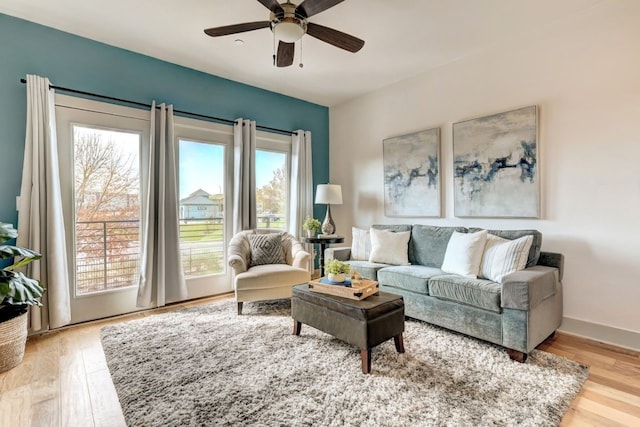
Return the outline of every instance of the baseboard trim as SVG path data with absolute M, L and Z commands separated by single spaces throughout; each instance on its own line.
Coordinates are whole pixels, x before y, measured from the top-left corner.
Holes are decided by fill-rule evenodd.
M 565 333 L 578 336 L 597 341 L 616 346 L 636 351 L 640 351 L 640 333 L 627 330 L 567 317 L 563 317 L 563 322 L 558 330 Z

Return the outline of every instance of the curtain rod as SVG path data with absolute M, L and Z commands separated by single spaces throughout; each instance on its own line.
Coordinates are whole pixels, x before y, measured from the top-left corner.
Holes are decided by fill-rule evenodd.
M 135 101 L 103 95 L 59 86 L 53 85 L 48 86 L 53 89 L 71 93 L 78 94 L 129 104 L 149 108 L 151 108 L 151 105 Z M 179 110 L 174 109 L 174 113 L 184 115 L 195 117 L 208 119 L 228 124 L 235 124 L 234 120 L 227 119 L 206 115 Z M 266 126 L 256 125 L 257 129 L 292 135 L 296 133 L 293 131 L 280 129 Z M 27 80 L 21 77 L 20 83 L 26 84 Z

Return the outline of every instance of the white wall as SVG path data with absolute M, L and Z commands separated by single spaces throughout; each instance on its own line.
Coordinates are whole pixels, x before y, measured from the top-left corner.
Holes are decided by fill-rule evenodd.
M 331 207 L 340 234 L 345 235 L 349 244 L 351 226 L 368 227 L 374 223 L 411 223 L 476 226 L 507 229 L 534 228 L 543 232 L 543 250 L 565 254 L 564 299 L 565 324 L 579 325 L 567 331 L 634 348 L 640 348 L 640 23 L 640 0 L 607 0 L 565 22 L 543 23 L 535 36 L 509 41 L 492 49 L 396 84 L 330 109 L 330 182 L 342 185 L 345 204 Z M 541 180 L 542 218 L 538 220 L 459 218 L 453 217 L 452 123 L 534 104 L 539 108 L 539 176 Z M 443 218 L 388 218 L 384 216 L 382 139 L 433 127 L 441 127 L 442 160 Z

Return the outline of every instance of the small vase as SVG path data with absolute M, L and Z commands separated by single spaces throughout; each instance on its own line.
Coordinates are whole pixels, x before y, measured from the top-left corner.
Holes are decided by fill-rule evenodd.
M 308 238 L 312 238 L 315 237 L 316 232 L 314 231 L 316 230 L 306 230 L 306 233 Z
M 346 274 L 342 273 L 338 274 L 334 274 L 330 273 L 328 275 L 328 280 L 332 282 L 339 283 L 343 283 L 346 279 Z

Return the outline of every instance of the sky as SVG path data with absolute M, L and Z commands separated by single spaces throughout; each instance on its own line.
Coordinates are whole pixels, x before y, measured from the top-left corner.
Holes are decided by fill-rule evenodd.
M 115 153 L 122 153 L 122 159 L 129 159 L 133 174 L 139 174 L 140 156 L 140 143 L 141 135 L 137 132 L 131 132 L 116 130 L 95 128 L 81 125 L 73 125 L 73 132 L 74 144 L 78 144 L 82 141 L 87 141 L 80 138 L 90 138 L 92 134 L 97 136 L 99 143 L 103 146 L 109 146 L 113 147 Z M 74 156 L 78 156 L 78 151 L 74 150 Z M 92 142 L 92 139 L 87 140 Z
M 198 189 L 202 189 L 211 194 L 223 193 L 224 183 L 224 147 L 220 145 L 208 144 L 184 140 L 180 140 L 179 165 L 179 187 L 180 199 L 184 198 Z M 256 186 L 261 187 L 272 179 L 274 170 L 284 165 L 285 154 L 276 152 L 256 150 Z

